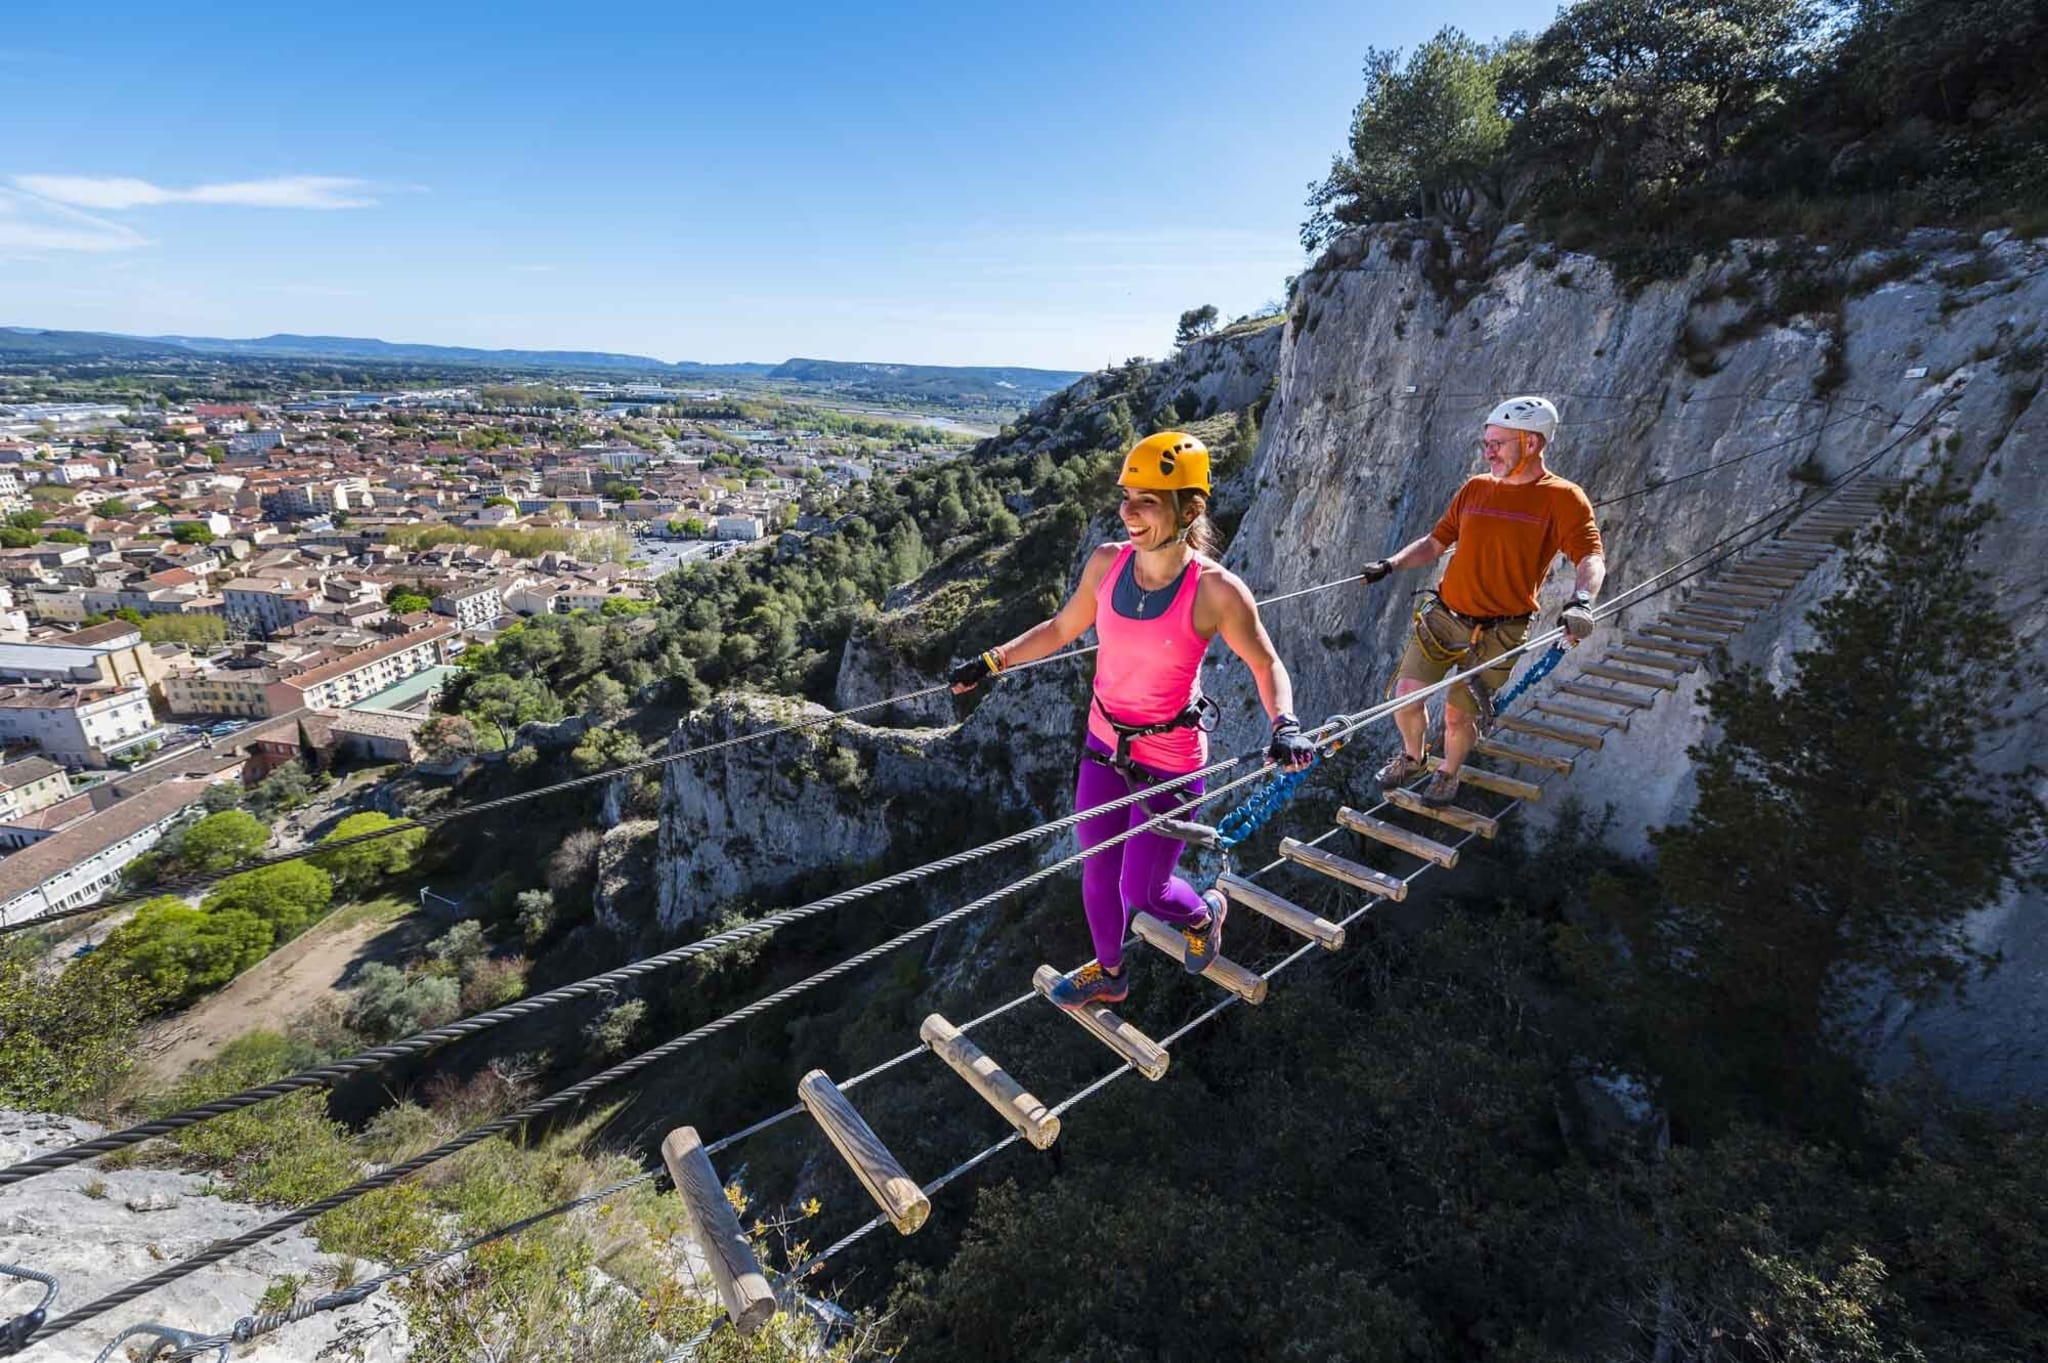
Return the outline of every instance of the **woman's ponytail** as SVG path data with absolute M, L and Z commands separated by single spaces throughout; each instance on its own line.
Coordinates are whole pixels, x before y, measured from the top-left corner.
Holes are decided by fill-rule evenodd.
M 1206 494 L 1192 490 L 1176 493 L 1176 514 L 1181 513 L 1188 504 L 1179 500 L 1186 497 L 1192 505 L 1195 514 L 1182 531 L 1182 537 L 1187 545 L 1197 553 L 1212 559 L 1219 556 L 1222 546 L 1222 536 L 1209 514 L 1209 500 Z

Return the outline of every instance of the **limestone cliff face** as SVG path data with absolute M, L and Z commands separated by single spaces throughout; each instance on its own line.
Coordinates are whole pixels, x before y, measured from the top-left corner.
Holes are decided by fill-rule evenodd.
M 145 1276 L 164 1264 L 268 1220 L 275 1212 L 211 1196 L 209 1176 L 167 1170 L 129 1169 L 100 1172 L 88 1166 L 50 1174 L 10 1191 L 0 1219 L 0 1259 L 32 1266 L 59 1277 L 62 1290 L 57 1314 Z M 31 1349 L 25 1356 L 50 1363 L 88 1363 L 126 1326 L 150 1321 L 203 1335 L 224 1331 L 249 1314 L 270 1283 L 288 1275 L 300 1279 L 308 1296 L 332 1289 L 344 1258 L 322 1253 L 304 1230 L 295 1230 Z M 387 1292 L 354 1305 L 318 1315 L 236 1349 L 234 1357 L 260 1363 L 300 1363 L 304 1360 L 352 1358 L 367 1363 L 396 1363 L 410 1355 L 409 1334 L 403 1311 Z M 0 1111 L 0 1160 L 11 1163 L 96 1136 L 101 1129 L 74 1118 Z M 11 1288 L 10 1312 L 32 1303 L 29 1286 Z M 382 1266 L 354 1263 L 357 1280 L 378 1272 Z
M 1528 251 L 1510 229 L 1476 287 L 1441 289 L 1428 279 L 1461 267 L 1392 232 L 1358 232 L 1339 241 L 1298 286 L 1260 450 L 1234 490 L 1249 506 L 1226 560 L 1265 594 L 1326 582 L 1425 533 L 1476 461 L 1471 448 L 1486 410 L 1499 396 L 1524 391 L 1555 395 L 1565 418 L 1552 466 L 1599 498 L 1707 467 L 1780 440 L 1781 448 L 1602 511 L 1613 595 L 1793 495 L 1787 472 L 1808 460 L 1833 475 L 1930 417 L 1926 432 L 1904 440 L 1872 472 L 1908 476 L 1951 448 L 1984 496 L 2005 509 L 1984 555 L 2037 659 L 2043 646 L 2043 543 L 2039 321 L 2048 305 L 2048 244 L 1915 235 L 1912 271 L 1846 298 L 1838 317 L 1769 315 L 1786 285 L 1760 249 L 1630 295 L 1597 260 Z M 1903 1036 L 1918 1035 L 1957 1085 L 1979 1094 L 2048 1093 L 2048 942 L 2041 901 L 2028 897 L 1983 914 L 1974 930 L 2008 958 L 1965 1007 L 1886 1011 L 1883 1036 L 1895 1061 Z M 1276 608 L 1267 619 L 1308 715 L 1372 702 L 1398 655 L 1417 580 L 1342 589 Z M 1680 815 L 1692 796 L 1683 752 L 1703 731 L 1690 682 L 1617 744 L 1579 764 L 1570 787 L 1585 802 L 1616 807 L 1615 838 L 1640 849 L 1645 830 Z M 1827 571 L 1745 636 L 1736 654 L 1780 667 L 1806 636 L 1802 616 L 1833 584 Z M 1244 739 L 1257 706 L 1236 664 L 1213 659 L 1211 684 Z M 2018 766 L 2042 761 L 2048 735 L 2037 720 L 2020 726 L 2000 760 Z M 1550 608 L 1570 589 L 1560 570 L 1544 596 Z M 1892 272 L 1875 259 L 1857 263 L 1873 278 Z
M 1542 249 L 1513 229 L 1469 252 L 1382 228 L 1343 236 L 1297 284 L 1285 325 L 1191 346 L 1144 378 L 1147 411 L 1185 389 L 1190 410 L 1229 411 L 1271 395 L 1256 456 L 1219 491 L 1223 509 L 1244 511 L 1226 559 L 1263 597 L 1337 579 L 1426 532 L 1478 461 L 1472 447 L 1489 406 L 1516 391 L 1553 395 L 1565 418 L 1552 466 L 1601 498 L 1774 448 L 1602 511 L 1613 595 L 1795 495 L 1794 467 L 1834 474 L 1897 439 L 1873 473 L 1906 476 L 1948 449 L 2004 513 L 1985 554 L 2036 657 L 2048 617 L 2039 569 L 2048 533 L 2040 469 L 2042 318 L 2048 315 L 2048 244 L 1916 233 L 1904 253 L 1852 261 L 1847 297 L 1808 288 L 1817 259 L 1758 246 L 1632 292 L 1599 260 Z M 686 921 L 687 905 L 874 858 L 936 803 L 968 797 L 1061 814 L 1086 694 L 1079 667 L 1010 679 L 957 731 L 942 701 L 918 713 L 906 731 L 839 726 L 834 740 L 856 750 L 873 781 L 858 798 L 798 775 L 808 739 L 780 739 L 670 771 L 661 846 L 663 922 Z M 2048 932 L 2038 898 L 1986 912 L 1974 928 L 2007 962 L 1963 1007 L 1884 1011 L 1877 1032 L 1894 1061 L 1917 1036 L 1960 1087 L 1981 1094 L 2048 1093 Z M 1274 607 L 1266 616 L 1308 719 L 1374 702 L 1403 644 L 1416 579 L 1337 589 Z M 1680 815 L 1693 795 L 1683 753 L 1702 729 L 1691 680 L 1615 745 L 1578 765 L 1570 787 L 1584 802 L 1617 808 L 1613 837 L 1639 850 L 1646 830 Z M 1827 568 L 1737 642 L 1736 656 L 1779 668 L 1804 638 L 1803 614 L 1835 581 Z M 842 660 L 841 705 L 930 683 L 870 636 L 855 636 Z M 1243 667 L 1216 649 L 1205 682 L 1226 709 L 1219 747 L 1242 752 L 1265 728 Z M 2044 759 L 2044 726 L 2030 717 L 1998 759 L 2019 766 Z M 1342 769 L 1361 783 L 1380 741 L 1367 740 Z M 1084 400 L 1096 375 L 1026 419 Z M 1570 583 L 1559 571 L 1544 595 L 1553 608 Z M 915 585 L 894 609 L 918 609 Z

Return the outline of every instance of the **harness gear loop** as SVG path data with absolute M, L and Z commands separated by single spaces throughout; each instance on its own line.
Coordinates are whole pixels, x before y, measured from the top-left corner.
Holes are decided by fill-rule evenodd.
M 1464 671 L 1477 664 L 1476 651 L 1487 632 L 1506 624 L 1530 621 L 1532 614 L 1488 617 L 1468 616 L 1446 605 L 1435 590 L 1419 593 L 1419 602 L 1413 614 L 1413 633 L 1419 648 L 1432 664 L 1456 666 L 1457 670 Z M 1477 707 L 1477 722 L 1481 733 L 1490 731 L 1500 707 L 1482 675 L 1476 672 L 1463 680 Z M 1454 649 L 1446 647 L 1426 625 L 1426 616 L 1439 609 L 1455 622 L 1470 631 L 1465 645 Z

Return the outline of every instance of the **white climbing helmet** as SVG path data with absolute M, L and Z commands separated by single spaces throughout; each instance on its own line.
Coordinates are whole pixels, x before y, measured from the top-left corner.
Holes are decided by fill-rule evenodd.
M 1512 397 L 1498 404 L 1486 418 L 1485 425 L 1537 433 L 1544 437 L 1546 447 L 1553 443 L 1560 420 L 1557 408 L 1548 399 L 1532 395 Z

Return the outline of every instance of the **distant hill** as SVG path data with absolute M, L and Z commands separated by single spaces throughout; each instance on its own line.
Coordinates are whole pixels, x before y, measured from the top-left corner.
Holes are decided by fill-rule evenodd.
M 770 370 L 766 377 L 843 388 L 858 393 L 909 395 L 938 398 L 987 397 L 1001 401 L 1031 403 L 1069 386 L 1084 375 L 1078 372 L 1011 367 L 954 367 L 836 361 L 794 358 Z
M 647 356 L 608 352 L 495 349 L 387 342 L 379 339 L 282 333 L 247 339 L 229 339 L 172 335 L 144 338 L 186 351 L 222 355 L 333 360 L 378 360 L 412 363 L 542 366 L 589 369 L 628 369 L 638 371 L 688 370 L 695 372 L 759 375 L 773 367 L 765 364 L 711 365 L 686 362 L 675 366 Z
M 172 335 L 144 337 L 105 333 L 0 326 L 0 357 L 59 360 L 179 358 L 262 359 L 377 362 L 453 366 L 529 367 L 621 371 L 665 377 L 759 377 L 832 388 L 871 398 L 983 399 L 1004 405 L 1029 405 L 1082 377 L 1078 372 L 999 367 L 949 367 L 791 359 L 780 364 L 665 362 L 651 357 L 611 352 L 495 349 L 387 342 L 379 339 L 281 333 L 244 339 Z

